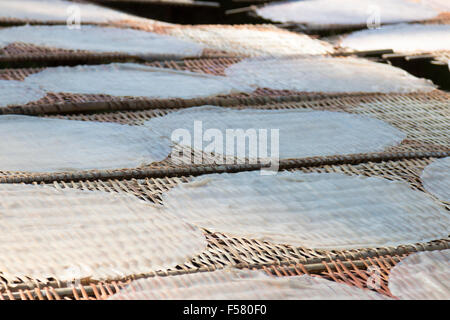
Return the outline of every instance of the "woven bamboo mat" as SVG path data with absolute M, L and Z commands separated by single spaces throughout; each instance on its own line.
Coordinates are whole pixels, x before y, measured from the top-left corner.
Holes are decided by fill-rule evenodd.
M 277 102 L 285 100 L 290 101 L 297 101 L 328 97 L 354 96 L 365 95 L 374 95 L 378 93 L 347 92 L 301 92 L 289 90 L 279 90 L 267 88 L 257 88 L 253 92 L 192 99 L 163 99 L 128 97 L 121 97 L 102 95 L 73 94 L 58 92 L 51 92 L 41 99 L 22 105 L 4 107 L 0 108 L 0 114 L 33 114 L 101 111 L 122 110 L 137 110 L 158 108 L 163 106 L 167 108 L 182 107 L 189 107 L 207 104 L 222 105 L 251 104 L 264 103 L 271 101 Z M 223 57 L 225 58 L 194 59 L 158 61 L 144 64 L 151 67 L 164 68 L 220 76 L 225 76 L 224 70 L 243 59 L 239 57 Z M 0 69 L 0 80 L 16 80 L 23 81 L 30 75 L 43 71 L 46 68 L 21 68 L 17 69 Z M 227 99 L 222 101 L 222 97 Z
M 290 277 L 308 275 L 363 289 L 369 289 L 386 296 L 395 299 L 388 287 L 390 271 L 400 262 L 410 255 L 410 253 L 363 258 L 354 260 L 338 260 L 307 265 L 300 263 L 290 264 L 282 266 L 274 265 L 262 268 L 268 275 L 279 277 Z M 60 288 L 49 286 L 31 289 L 21 289 L 14 291 L 7 289 L 0 295 L 0 299 L 5 300 L 104 300 L 118 293 L 130 284 L 132 280 L 120 281 L 102 282 L 95 284 L 74 286 L 66 288 Z M 376 286 L 372 284 L 371 279 L 375 273 L 379 281 Z M 257 268 L 252 268 L 252 270 L 260 270 Z
M 273 265 L 299 263 L 306 265 L 322 263 L 321 261 L 350 260 L 387 255 L 400 255 L 412 252 L 426 250 L 438 250 L 449 248 L 449 238 L 439 240 L 428 243 L 422 243 L 390 247 L 363 249 L 341 250 L 314 250 L 306 248 L 275 244 L 258 240 L 228 236 L 221 233 L 212 233 L 204 229 L 208 244 L 207 250 L 187 262 L 172 269 L 158 271 L 152 270 L 145 274 L 137 275 L 129 275 L 129 278 L 138 278 L 159 275 L 173 275 L 191 272 L 206 271 L 228 266 L 261 268 Z M 407 182 L 413 190 L 425 191 L 420 180 L 421 173 L 426 166 L 433 162 L 435 158 L 373 162 L 366 162 L 358 164 L 330 165 L 322 165 L 311 167 L 304 167 L 290 170 L 300 171 L 307 173 L 316 172 L 327 173 L 331 172 L 372 177 L 379 177 L 391 180 Z M 161 204 L 161 195 L 181 183 L 191 181 L 192 176 L 150 178 L 121 180 L 117 179 L 85 181 L 54 181 L 47 184 L 59 188 L 70 188 L 82 190 L 96 190 L 106 192 L 131 194 L 145 201 Z M 8 282 L 4 278 L 2 282 L 12 290 L 26 289 L 35 286 L 43 286 L 43 283 L 32 279 L 28 282 L 18 281 Z M 51 286 L 62 287 L 67 285 L 50 278 L 48 282 Z M 450 204 L 436 200 L 450 210 Z M 110 280 L 127 280 L 128 278 Z
M 405 140 L 399 145 L 386 148 L 384 152 L 298 159 L 281 159 L 280 168 L 290 168 L 294 166 L 342 163 L 354 163 L 372 160 L 376 161 L 383 160 L 435 156 L 446 156 L 450 151 L 448 131 L 449 125 L 449 94 L 438 91 L 426 94 L 411 94 L 355 95 L 317 99 L 308 99 L 298 102 L 280 102 L 269 101 L 257 104 L 233 104 L 228 100 L 212 101 L 212 103 L 236 109 L 252 108 L 257 109 L 302 109 L 338 111 L 363 115 L 379 119 L 407 134 Z M 239 164 L 229 165 L 217 164 L 214 160 L 208 161 L 201 165 L 185 165 L 175 164 L 169 157 L 161 162 L 138 168 L 128 168 L 112 170 L 48 173 L 0 172 L 0 181 L 9 182 L 25 182 L 63 180 L 122 179 L 149 177 L 175 176 L 219 172 L 233 172 L 247 170 L 258 170 L 262 164 Z M 172 108 L 165 108 L 158 104 L 154 109 L 141 111 L 122 111 L 102 113 L 90 113 L 63 115 L 46 115 L 51 118 L 74 120 L 109 122 L 134 125 L 142 125 L 145 121 L 155 117 L 163 116 L 180 109 L 179 105 L 174 104 Z M 207 104 L 209 101 L 199 101 L 198 105 Z M 211 159 L 208 155 L 204 155 L 206 160 Z
M 272 25 L 167 25 L 156 23 L 145 30 L 164 35 L 169 35 L 184 40 L 196 42 L 206 45 L 201 57 L 211 58 L 216 57 L 251 56 L 264 55 L 272 56 L 280 55 L 275 53 L 272 47 L 283 48 L 282 55 L 311 54 L 326 54 L 335 52 L 333 47 L 325 42 L 279 28 Z M 46 66 L 101 63 L 124 61 L 131 61 L 142 62 L 156 60 L 183 59 L 187 56 L 155 54 L 137 55 L 132 54 L 109 52 L 102 53 L 79 50 L 66 50 L 17 42 L 0 49 L 0 65 L 18 68 L 33 65 Z M 248 38 L 251 33 L 252 39 Z

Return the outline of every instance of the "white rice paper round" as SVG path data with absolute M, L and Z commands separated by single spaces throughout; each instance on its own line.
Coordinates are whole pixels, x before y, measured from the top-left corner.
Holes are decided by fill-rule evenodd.
M 171 141 L 160 137 L 148 128 L 111 123 L 54 119 L 15 115 L 1 115 L 0 122 L 0 170 L 6 171 L 48 172 L 99 169 L 111 169 L 132 168 L 164 160 L 171 152 Z
M 392 269 L 389 276 L 389 288 L 392 294 L 400 299 L 417 300 L 450 300 L 450 250 L 446 250 L 414 253 L 405 258 Z
M 78 280 L 83 278 L 102 279 L 116 278 L 170 268 L 185 262 L 206 248 L 206 240 L 200 230 L 167 213 L 163 214 L 160 209 L 127 194 L 113 194 L 95 191 L 82 191 L 39 186 L 8 184 L 0 184 L 0 270 L 5 278 L 11 280 L 28 277 L 45 281 L 49 277 L 64 281 Z
M 276 146 L 272 143 L 278 143 L 279 155 L 281 159 L 372 152 L 382 151 L 387 147 L 399 144 L 407 135 L 381 120 L 363 116 L 341 112 L 302 110 L 262 110 L 248 109 L 240 110 L 211 106 L 203 106 L 186 109 L 148 120 L 145 125 L 166 137 L 176 139 L 175 142 L 188 147 L 194 147 L 194 140 L 203 139 L 204 141 L 200 147 L 201 151 L 209 151 L 210 143 L 217 143 L 215 153 L 231 156 L 266 159 L 276 155 Z M 250 137 L 256 137 L 253 143 L 251 139 L 246 141 L 239 154 L 237 148 L 239 138 L 233 145 L 229 144 L 233 137 L 227 134 L 227 130 L 243 130 Z M 179 129 L 188 130 L 191 139 L 181 140 L 171 136 Z M 267 138 L 267 153 L 261 150 L 258 143 Z M 279 140 L 270 138 L 273 130 L 279 130 Z M 208 142 L 209 134 L 220 133 Z M 202 127 L 198 134 L 196 128 Z
M 189 222 L 214 232 L 222 232 L 230 235 L 316 249 L 351 249 L 393 246 L 423 242 L 445 238 L 449 235 L 450 217 L 444 208 L 424 193 L 411 189 L 407 183 L 374 177 L 351 176 L 335 173 L 318 173 L 280 172 L 275 175 L 262 175 L 258 171 L 229 174 L 214 174 L 197 177 L 190 182 L 178 185 L 163 195 L 163 204 L 166 210 Z

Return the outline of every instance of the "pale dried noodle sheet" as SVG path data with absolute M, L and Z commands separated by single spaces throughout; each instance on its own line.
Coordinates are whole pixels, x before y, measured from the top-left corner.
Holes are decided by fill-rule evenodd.
M 404 259 L 391 270 L 389 278 L 389 288 L 392 294 L 400 299 L 423 300 L 450 300 L 450 250 L 413 253 Z
M 450 202 L 450 157 L 447 157 L 436 160 L 425 168 L 421 176 L 421 180 L 425 189 L 432 194 L 438 198 L 443 201 Z
M 200 107 L 190 108 L 168 114 L 162 117 L 150 119 L 145 124 L 163 136 L 170 138 L 176 129 L 185 129 L 189 131 L 191 138 L 186 141 L 173 141 L 182 145 L 192 147 L 193 141 L 197 136 L 194 126 L 196 121 L 201 122 L 202 130 L 200 134 L 200 139 L 207 135 L 208 130 L 220 130 L 220 135 L 216 138 L 219 146 L 223 144 L 223 148 L 214 150 L 216 154 L 222 154 L 233 156 L 265 159 L 275 156 L 276 150 L 272 150 L 271 129 L 279 129 L 279 140 L 273 141 L 279 144 L 279 155 L 281 159 L 332 155 L 383 151 L 386 147 L 399 144 L 407 135 L 382 121 L 363 116 L 339 112 L 303 110 L 262 110 L 248 109 L 240 110 L 211 106 Z M 234 130 L 241 129 L 248 133 L 248 137 L 257 137 L 254 140 L 245 141 L 244 155 L 239 155 L 236 150 L 237 142 L 232 146 L 226 144 L 232 139 L 225 134 L 228 129 Z M 257 142 L 267 137 L 267 152 L 262 153 Z M 201 147 L 203 151 L 207 151 L 210 142 L 204 141 Z M 266 133 L 258 130 L 267 129 Z
M 359 58 L 345 57 L 304 56 L 305 57 L 277 59 L 263 59 L 259 58 L 246 59 L 227 68 L 225 72 L 227 76 L 240 82 L 254 87 L 310 92 L 364 92 L 403 93 L 419 91 L 431 91 L 435 89 L 431 81 L 417 78 L 403 70 L 386 64 L 378 63 Z
M 99 169 L 131 168 L 163 160 L 169 155 L 171 148 L 171 142 L 167 139 L 161 138 L 148 128 L 110 123 L 91 122 L 33 117 L 16 115 L 2 115 L 0 121 L 0 171 L 11 171 L 48 172 Z
M 206 248 L 206 240 L 200 230 L 183 222 L 175 217 L 129 195 L 67 189 L 58 190 L 50 187 L 9 184 L 0 184 L 0 269 L 3 277 L 9 280 L 27 277 L 43 280 L 50 277 L 63 281 L 86 278 L 99 279 L 107 279 L 171 268 L 188 260 Z
M 37 87 L 33 85 L 29 85 L 21 81 L 7 80 L 0 80 L 0 108 L 12 105 L 26 104 L 27 102 L 38 100 L 42 98 L 46 95 L 46 92 Z
M 415 53 L 439 51 L 446 50 L 450 50 L 450 25 L 440 25 L 404 24 L 384 26 L 379 29 L 367 29 L 355 32 L 343 37 L 340 43 L 342 47 L 361 51 L 370 50 L 391 49 L 395 52 L 406 53 Z
M 238 92 L 253 92 L 252 88 L 241 85 L 221 76 L 216 76 L 186 71 L 179 71 L 163 68 L 157 68 L 131 63 L 114 63 L 106 65 L 48 68 L 41 72 L 29 76 L 24 80 L 28 84 L 43 88 L 49 92 L 61 92 L 83 94 L 107 94 L 115 96 L 135 96 L 155 98 L 187 98 L 205 97 Z
M 273 56 L 303 54 L 326 54 L 334 51 L 333 47 L 327 43 L 310 37 L 306 35 L 290 32 L 273 27 L 266 27 L 259 29 L 242 26 L 184 26 L 186 27 L 168 29 L 169 33 L 180 38 L 195 41 L 204 44 L 209 48 L 213 48 L 217 50 L 228 51 L 254 56 Z
M 84 26 L 79 29 L 68 29 L 67 26 L 21 26 L 15 27 L 0 29 L 0 48 L 12 43 L 21 42 L 41 46 L 73 50 L 85 50 L 93 52 L 117 52 L 131 54 L 150 54 L 171 55 L 179 57 L 185 57 L 200 56 L 203 50 L 203 46 L 194 42 L 185 40 L 178 39 L 174 37 L 150 32 L 130 29 L 94 26 Z
M 374 177 L 351 176 L 335 173 L 318 173 L 280 172 L 275 175 L 261 175 L 258 171 L 229 174 L 213 174 L 194 178 L 191 182 L 178 185 L 163 195 L 163 203 L 167 210 L 194 224 L 214 232 L 221 232 L 236 236 L 264 240 L 276 243 L 319 249 L 347 249 L 373 247 L 395 246 L 446 238 L 450 230 L 450 217 L 445 208 L 436 202 L 425 193 L 411 189 L 407 183 Z
M 315 0 L 313 1 L 294 1 L 269 4 L 261 8 L 256 9 L 256 13 L 260 16 L 266 19 L 279 22 L 293 22 L 311 25 L 364 25 L 377 22 L 386 23 L 392 23 L 409 22 L 427 20 L 435 18 L 441 13 L 449 11 L 448 3 L 443 3 L 447 0 L 439 1 L 395 0 Z
M 49 21 L 67 22 L 69 25 L 76 23 L 79 15 L 81 23 L 104 23 L 129 20 L 142 21 L 149 23 L 154 23 L 154 20 L 140 18 L 135 16 L 92 4 L 84 3 L 75 3 L 70 1 L 60 0 L 0 0 L 0 18 L 9 18 L 23 20 L 31 20 L 44 22 Z
M 204 273 L 189 274 L 178 276 L 148 278 L 134 281 L 127 287 L 108 299 L 113 300 L 163 300 L 167 299 L 180 300 L 288 300 L 305 300 L 324 299 L 341 300 L 345 299 L 364 300 L 382 300 L 388 298 L 380 294 L 366 290 L 307 275 L 282 278 L 270 277 L 262 271 L 239 270 L 230 269 Z

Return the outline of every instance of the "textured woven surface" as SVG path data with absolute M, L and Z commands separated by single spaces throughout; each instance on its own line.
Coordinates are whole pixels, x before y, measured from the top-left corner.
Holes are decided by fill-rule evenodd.
M 271 25 L 237 25 L 233 26 L 225 25 L 197 25 L 195 26 L 170 26 L 165 29 L 167 33 L 182 39 L 195 41 L 203 44 L 209 48 L 221 51 L 226 51 L 240 54 L 246 56 L 276 56 L 306 54 L 329 54 L 334 52 L 334 48 L 328 43 L 310 37 L 306 35 L 286 31 Z
M 380 29 L 368 29 L 357 31 L 347 35 L 341 36 L 338 44 L 344 49 L 357 51 L 364 51 L 390 49 L 397 53 L 405 53 L 414 54 L 445 51 L 450 51 L 450 25 L 398 24 L 386 26 Z
M 0 168 L 16 171 L 47 172 L 75 171 L 80 170 L 137 167 L 147 164 L 164 160 L 171 152 L 171 140 L 159 137 L 158 134 L 147 128 L 136 126 L 121 125 L 113 123 L 106 123 L 49 119 L 16 115 L 2 115 L 0 119 L 0 134 L 3 138 L 0 143 L 0 153 L 9 155 L 0 159 Z
M 424 242 L 446 237 L 450 232 L 450 217 L 443 206 L 424 193 L 412 191 L 407 183 L 395 182 L 384 179 L 359 176 L 350 177 L 344 174 L 330 173 L 301 173 L 283 172 L 268 176 L 254 171 L 228 174 L 214 174 L 197 177 L 188 183 L 177 186 L 163 195 L 163 209 L 195 225 L 211 230 L 246 238 L 252 238 L 282 244 L 329 250 L 340 249 L 391 246 L 420 242 Z
M 168 35 L 164 35 L 152 32 L 130 29 L 93 26 L 89 25 L 76 30 L 69 29 L 65 26 L 24 26 L 5 28 L 0 29 L 0 46 L 6 47 L 18 42 L 48 48 L 49 52 L 58 53 L 58 49 L 66 50 L 70 50 L 74 52 L 78 50 L 94 53 L 120 53 L 124 55 L 128 54 L 130 57 L 137 56 L 159 57 L 170 56 L 182 58 L 187 57 L 197 57 L 201 55 L 204 48 L 203 46 L 192 41 L 178 39 Z M 24 45 L 23 49 L 28 48 Z
M 158 107 L 170 108 L 188 106 L 186 107 L 208 104 L 214 105 L 219 103 L 216 98 L 211 98 L 196 100 L 176 99 L 173 101 L 163 101 L 154 99 L 114 97 L 102 94 L 90 95 L 48 92 L 46 97 L 39 100 L 22 106 L 12 107 L 0 108 L 0 113 L 23 113 L 27 114 L 84 111 L 132 109 L 148 109 Z M 162 68 L 221 76 L 225 75 L 225 69 L 241 61 L 241 58 L 222 58 L 218 59 L 198 59 L 179 61 L 164 61 L 151 63 L 147 66 Z M 297 99 L 302 100 L 311 98 L 324 97 L 328 96 L 332 97 L 346 95 L 361 95 L 361 92 L 342 92 L 338 93 L 334 92 L 301 92 L 284 89 L 270 88 L 255 88 L 253 92 L 244 94 L 233 95 L 227 97 L 236 98 L 222 102 L 222 104 L 231 105 L 235 105 L 241 103 L 247 104 L 254 103 L 260 103 L 267 99 L 247 99 L 253 97 L 264 97 L 271 96 L 282 97 L 296 95 L 295 97 L 284 98 L 290 101 Z M 23 81 L 31 75 L 44 70 L 43 68 L 30 68 L 28 69 L 4 69 L 0 70 L 0 80 L 14 80 Z M 281 72 L 282 70 L 277 70 L 277 63 L 272 65 L 272 71 Z M 426 84 L 427 90 L 432 88 L 428 83 Z M 238 72 L 244 72 L 244 69 Z M 280 101 L 279 97 L 276 101 Z
M 255 8 L 255 13 L 264 18 L 275 22 L 290 23 L 301 25 L 303 30 L 317 31 L 322 30 L 332 30 L 363 29 L 370 25 L 375 25 L 380 22 L 384 24 L 392 23 L 409 22 L 448 23 L 449 19 L 450 10 L 447 3 L 440 2 L 432 3 L 430 1 L 419 3 L 413 0 L 385 0 L 379 1 L 375 4 L 370 1 L 364 0 L 351 1 L 335 0 L 321 0 L 316 3 L 302 3 L 301 1 L 285 3 L 277 3 L 269 4 L 261 8 Z
M 433 163 L 426 167 L 421 177 L 426 190 L 437 197 L 439 199 L 446 202 L 450 203 L 450 156 L 445 158 L 436 160 Z
M 437 91 L 427 94 L 385 95 L 373 95 L 353 96 L 323 99 L 314 99 L 309 101 L 245 106 L 239 105 L 234 108 L 281 109 L 299 109 L 341 111 L 372 117 L 384 121 L 407 135 L 401 144 L 385 149 L 386 154 L 377 154 L 375 158 L 388 159 L 398 154 L 400 158 L 406 156 L 399 154 L 405 152 L 449 152 L 449 97 L 447 93 Z M 166 161 L 136 170 L 123 170 L 62 174 L 57 178 L 67 180 L 105 177 L 106 178 L 124 178 L 141 177 L 147 174 L 151 174 L 158 177 L 166 175 L 193 174 L 213 172 L 233 171 L 245 166 L 231 166 L 226 170 L 226 166 L 215 165 L 213 160 L 206 166 L 189 167 L 173 163 L 169 158 Z M 85 120 L 126 124 L 141 125 L 147 120 L 178 110 L 174 104 L 175 109 L 161 109 L 157 108 L 145 111 L 134 111 L 65 115 L 53 115 L 50 117 L 75 120 Z M 32 181 L 36 179 L 40 181 L 50 181 L 55 177 L 50 175 L 15 173 L 2 171 L 0 175 L 9 181 Z M 367 156 L 356 155 L 347 157 L 345 161 L 360 161 L 357 159 L 369 159 L 375 155 Z M 322 156 L 314 159 L 309 159 L 303 163 L 317 164 L 328 160 Z M 290 166 L 290 161 L 282 161 L 281 166 L 285 168 Z M 331 157 L 332 161 L 339 161 L 339 157 L 335 158 Z
M 196 124 L 201 123 L 202 129 L 206 136 L 209 131 L 223 146 L 216 145 L 213 151 L 218 155 L 217 162 L 228 163 L 228 157 L 236 156 L 243 159 L 247 157 L 254 161 L 258 159 L 265 160 L 275 157 L 282 159 L 362 153 L 369 152 L 380 152 L 388 147 L 400 144 L 405 139 L 406 134 L 382 121 L 362 116 L 341 112 L 320 111 L 304 109 L 263 110 L 249 109 L 239 110 L 213 106 L 190 108 L 169 114 L 163 117 L 158 117 L 145 122 L 145 126 L 156 132 L 161 136 L 170 139 L 177 130 L 187 130 L 192 138 L 196 138 Z M 173 137 L 173 141 L 187 147 L 192 147 L 199 151 L 208 152 L 208 144 L 192 143 L 192 139 L 180 139 Z M 241 131 L 249 136 L 249 142 L 244 145 L 237 143 L 230 144 L 231 134 L 226 130 Z M 267 150 L 258 149 L 257 142 L 267 139 Z M 259 130 L 267 130 L 265 133 Z
M 403 260 L 408 257 L 409 253 L 403 254 L 393 254 L 367 258 L 363 259 L 339 259 L 334 261 L 311 264 L 293 263 L 280 266 L 275 265 L 261 268 L 269 275 L 280 277 L 293 277 L 306 275 L 310 275 L 317 278 L 335 282 L 339 284 L 352 286 L 356 288 L 370 290 L 390 298 L 399 299 L 391 293 L 389 286 L 389 276 L 393 267 Z M 84 286 L 80 285 L 69 288 L 59 288 L 51 286 L 33 289 L 5 290 L 0 299 L 13 300 L 57 300 L 64 299 L 87 300 L 103 300 L 119 293 L 127 288 L 131 282 L 129 281 L 113 281 L 109 283 L 101 283 L 88 285 Z M 438 255 L 440 251 L 428 252 L 433 254 L 436 252 Z M 252 270 L 259 270 L 255 268 Z
M 1 225 L 0 275 L 3 280 L 10 283 L 20 279 L 44 280 L 51 278 L 61 281 L 68 281 L 84 279 L 96 280 L 125 277 L 131 274 L 143 273 L 153 269 L 169 268 L 188 260 L 206 248 L 206 242 L 200 230 L 168 214 L 161 214 L 161 210 L 156 207 L 125 194 L 79 191 L 71 189 L 57 190 L 51 187 L 10 184 L 0 184 L 0 199 L 2 212 Z
M 428 244 L 402 245 L 398 247 L 390 247 L 336 251 L 313 250 L 306 248 L 281 245 L 250 239 L 227 236 L 221 233 L 213 233 L 205 231 L 208 242 L 208 248 L 190 261 L 169 270 L 163 270 L 157 274 L 171 275 L 210 270 L 230 265 L 239 266 L 254 266 L 259 268 L 281 263 L 285 264 L 301 262 L 308 265 L 331 259 L 336 260 L 356 259 L 389 254 L 402 254 L 419 250 L 444 249 L 449 247 L 449 239 L 432 242 Z M 387 161 L 376 163 L 371 162 L 354 165 L 327 165 L 316 167 L 307 167 L 298 170 L 305 173 L 312 172 L 333 172 L 347 174 L 351 176 L 359 175 L 384 178 L 389 180 L 406 182 L 413 190 L 424 191 L 420 177 L 424 168 L 435 159 L 415 159 L 413 160 Z M 143 200 L 162 204 L 161 194 L 181 183 L 190 181 L 193 177 L 166 178 L 154 178 L 123 180 L 104 180 L 69 182 L 53 182 L 52 185 L 58 188 L 72 188 L 86 190 L 96 190 L 115 193 L 115 192 L 131 194 Z M 14 290 L 34 285 L 24 279 L 14 283 L 23 285 L 16 286 Z M 155 271 L 150 270 L 144 275 L 129 275 L 132 278 L 155 275 Z M 55 283 L 52 285 L 60 287 L 65 285 Z
M 347 57 L 302 56 L 279 59 L 265 59 L 261 58 L 245 59 L 225 69 L 226 76 L 253 87 L 264 87 L 281 90 L 291 90 L 299 92 L 380 92 L 388 93 L 428 92 L 433 90 L 434 86 L 430 80 L 422 79 L 415 77 L 403 70 L 390 65 L 378 63 L 361 58 Z
M 204 46 L 201 56 L 206 57 L 229 56 L 238 55 L 247 56 L 270 55 L 276 56 L 281 55 L 314 54 L 326 54 L 335 52 L 333 47 L 325 42 L 269 25 L 210 25 L 192 26 L 155 24 L 145 30 L 161 35 L 169 35 L 181 40 L 197 43 Z M 19 66 L 30 62 L 54 64 L 86 63 L 118 61 L 134 61 L 155 60 L 183 58 L 182 54 L 158 53 L 152 53 L 137 55 L 124 52 L 120 53 L 114 52 L 104 53 L 82 50 L 78 48 L 70 50 L 56 47 L 21 42 L 19 38 L 17 41 L 0 48 L 0 62 L 7 65 L 12 64 Z M 83 32 L 89 27 L 83 27 L 81 31 Z M 280 55 L 279 48 L 283 49 Z M 58 26 L 54 28 L 62 28 Z

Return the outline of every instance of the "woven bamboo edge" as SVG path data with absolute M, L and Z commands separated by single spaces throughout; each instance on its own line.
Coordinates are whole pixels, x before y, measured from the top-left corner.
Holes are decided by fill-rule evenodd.
M 8 67 L 19 68 L 25 65 L 30 65 L 34 64 L 42 66 L 48 66 L 80 64 L 99 64 L 117 62 L 133 62 L 140 63 L 152 61 L 178 60 L 183 59 L 198 59 L 199 56 L 186 57 L 185 55 L 151 54 L 145 54 L 139 55 L 118 53 L 74 52 L 66 52 L 64 53 L 28 54 L 12 55 L 0 55 L 0 64 Z M 229 55 L 209 53 L 201 54 L 201 57 L 218 59 L 235 57 L 237 55 L 230 53 Z
M 211 59 L 223 59 L 239 57 L 243 58 L 248 56 L 231 52 L 227 52 L 222 54 L 218 52 L 208 52 L 208 50 L 199 56 L 194 56 L 159 54 L 140 54 L 140 55 L 109 52 L 102 53 L 90 52 L 53 52 L 36 54 L 32 53 L 27 54 L 7 55 L 0 55 L 0 67 L 4 66 L 7 68 L 22 68 L 28 66 L 37 65 L 41 67 L 65 65 L 92 64 L 103 64 L 117 62 L 131 62 L 140 63 L 157 61 L 206 58 Z M 390 49 L 382 50 L 354 51 L 339 51 L 323 55 L 328 55 L 336 57 L 343 56 L 353 56 L 363 57 L 380 56 L 384 54 L 391 54 L 394 52 Z M 288 57 L 289 55 L 283 56 Z
M 414 252 L 446 250 L 450 248 L 450 238 L 439 241 L 422 244 L 410 245 L 393 248 L 382 248 L 383 250 L 377 251 L 373 249 L 368 249 L 360 251 L 357 255 L 350 256 L 340 255 L 333 258 L 320 259 L 315 258 L 304 261 L 292 261 L 275 264 L 240 264 L 232 267 L 242 269 L 263 270 L 276 276 L 282 276 L 308 274 L 316 275 L 325 272 L 329 272 L 339 271 L 339 267 L 348 268 L 355 267 L 364 270 L 369 265 L 373 263 L 372 259 L 388 257 L 396 262 L 400 260 L 399 256 L 405 256 Z M 117 292 L 132 281 L 135 280 L 160 276 L 173 276 L 203 272 L 210 272 L 224 268 L 215 268 L 204 267 L 196 269 L 175 271 L 164 271 L 135 275 L 120 279 L 116 279 L 103 282 L 94 282 L 87 284 L 83 284 L 61 287 L 61 283 L 57 282 L 51 282 L 46 284 L 32 283 L 25 283 L 12 288 L 6 288 L 0 295 L 0 300 L 19 300 L 33 299 L 46 300 L 75 299 L 77 300 L 106 298 Z
M 350 93 L 322 93 L 303 94 L 277 95 L 234 96 L 222 97 L 211 97 L 187 99 L 154 99 L 142 98 L 128 99 L 126 98 L 109 101 L 75 102 L 32 105 L 12 106 L 0 108 L 0 115 L 13 114 L 34 115 L 59 114 L 116 111 L 131 111 L 161 109 L 171 109 L 186 108 L 210 104 L 225 107 L 239 105 L 261 105 L 273 103 L 294 102 L 310 101 L 323 99 L 345 97 L 375 96 L 383 94 L 377 93 L 366 93 L 362 92 Z
M 168 167 L 141 169 L 137 168 L 133 169 L 92 171 L 88 171 L 57 173 L 45 173 L 26 176 L 17 176 L 11 175 L 0 177 L 0 183 L 38 183 L 42 182 L 47 183 L 55 181 L 67 182 L 78 181 L 86 181 L 116 179 L 123 180 L 133 179 L 154 178 L 192 176 L 215 173 L 229 173 L 260 170 L 268 167 L 268 165 L 258 163 L 254 164 L 207 165 L 199 165 L 175 168 Z M 308 158 L 280 160 L 279 166 L 279 170 L 329 165 L 352 164 L 356 164 L 368 162 L 380 162 L 385 161 L 428 158 L 442 158 L 450 155 L 450 151 L 443 152 L 418 152 L 388 152 L 344 155 L 323 157 L 312 157 Z

